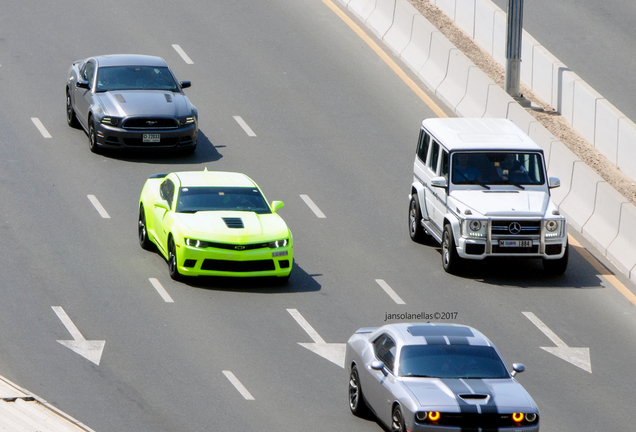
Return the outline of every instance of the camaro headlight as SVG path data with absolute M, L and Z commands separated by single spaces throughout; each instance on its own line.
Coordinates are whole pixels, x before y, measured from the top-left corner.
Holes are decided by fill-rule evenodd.
M 185 243 L 187 246 L 199 248 L 205 248 L 210 247 L 210 243 L 208 242 L 195 239 L 185 238 Z
M 195 117 L 193 116 L 188 116 L 186 117 L 180 118 L 180 124 L 182 125 L 186 125 L 191 124 L 195 122 Z
M 275 248 L 286 247 L 289 243 L 289 239 L 284 239 L 270 242 L 268 243 L 268 247 L 271 248 Z
M 105 117 L 103 117 L 101 121 L 102 124 L 113 125 L 113 126 L 118 124 L 119 120 L 119 118 L 107 116 Z

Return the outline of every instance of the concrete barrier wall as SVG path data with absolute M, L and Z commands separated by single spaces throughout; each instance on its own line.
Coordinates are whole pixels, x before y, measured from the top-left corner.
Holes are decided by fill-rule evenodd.
M 383 35 L 383 40 L 422 80 L 432 90 L 459 115 L 465 117 L 501 117 L 510 119 L 533 138 L 544 151 L 549 175 L 561 179 L 561 186 L 551 190 L 552 199 L 568 219 L 572 229 L 580 232 L 634 282 L 636 282 L 636 208 L 604 181 L 486 75 L 474 65 L 420 14 L 413 14 L 413 9 L 407 0 L 339 0 L 364 22 L 373 15 L 373 31 Z M 623 115 L 542 47 L 533 42 L 524 50 L 533 54 L 523 74 L 541 94 L 549 99 L 573 125 L 578 125 L 583 135 L 589 139 L 621 169 L 632 178 L 636 178 L 636 125 Z M 495 29 L 495 23 L 504 21 L 491 0 L 435 0 L 461 22 L 468 22 L 467 17 L 474 16 L 472 28 L 467 24 L 467 30 L 491 53 L 500 44 L 494 40 L 501 32 Z

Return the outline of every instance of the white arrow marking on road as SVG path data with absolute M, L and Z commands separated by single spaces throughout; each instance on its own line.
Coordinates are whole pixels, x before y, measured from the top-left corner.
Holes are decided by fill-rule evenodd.
M 557 346 L 555 347 L 540 347 L 544 350 L 590 373 L 592 374 L 589 348 L 583 347 L 570 347 L 566 344 L 535 315 L 531 312 L 523 312 L 524 315 L 534 324 Z
M 99 365 L 104 347 L 106 341 L 100 340 L 86 340 L 79 331 L 70 319 L 61 306 L 52 306 L 52 308 L 72 336 L 74 340 L 58 340 L 58 342 L 64 345 L 97 365 Z
M 326 343 L 313 328 L 296 309 L 286 309 L 298 323 L 308 334 L 314 341 L 314 343 L 300 343 L 298 344 L 310 350 L 324 358 L 343 368 L 344 368 L 345 352 L 345 343 Z

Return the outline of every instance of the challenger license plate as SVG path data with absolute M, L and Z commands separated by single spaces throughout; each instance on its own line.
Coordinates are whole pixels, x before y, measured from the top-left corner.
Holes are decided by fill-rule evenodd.
M 532 247 L 532 240 L 499 240 L 499 246 L 502 247 Z
M 145 133 L 147 134 L 143 134 L 143 136 L 142 141 L 145 143 L 156 143 L 160 142 L 160 134 Z

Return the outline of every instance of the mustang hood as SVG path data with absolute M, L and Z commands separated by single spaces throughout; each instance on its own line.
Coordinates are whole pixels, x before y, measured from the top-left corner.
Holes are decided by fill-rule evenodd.
M 476 404 L 482 412 L 516 412 L 536 409 L 535 403 L 522 386 L 512 379 L 448 379 L 406 378 L 403 383 L 413 394 L 424 410 L 432 409 L 453 412 L 473 412 Z
M 549 195 L 543 191 L 505 190 L 462 190 L 452 192 L 449 197 L 471 209 L 475 210 L 485 216 L 506 216 L 529 217 L 541 217 L 545 214 L 549 201 Z
M 215 241 L 233 243 L 255 243 L 276 240 L 286 238 L 289 234 L 286 224 L 276 213 L 266 214 L 258 214 L 253 212 L 235 211 L 201 211 L 193 214 L 183 213 L 177 214 L 182 223 L 184 237 L 189 236 L 201 240 Z
M 181 117 L 191 115 L 192 111 L 191 105 L 184 94 L 159 90 L 118 90 L 95 94 L 105 111 L 109 115 L 120 117 L 156 116 L 163 117 Z

